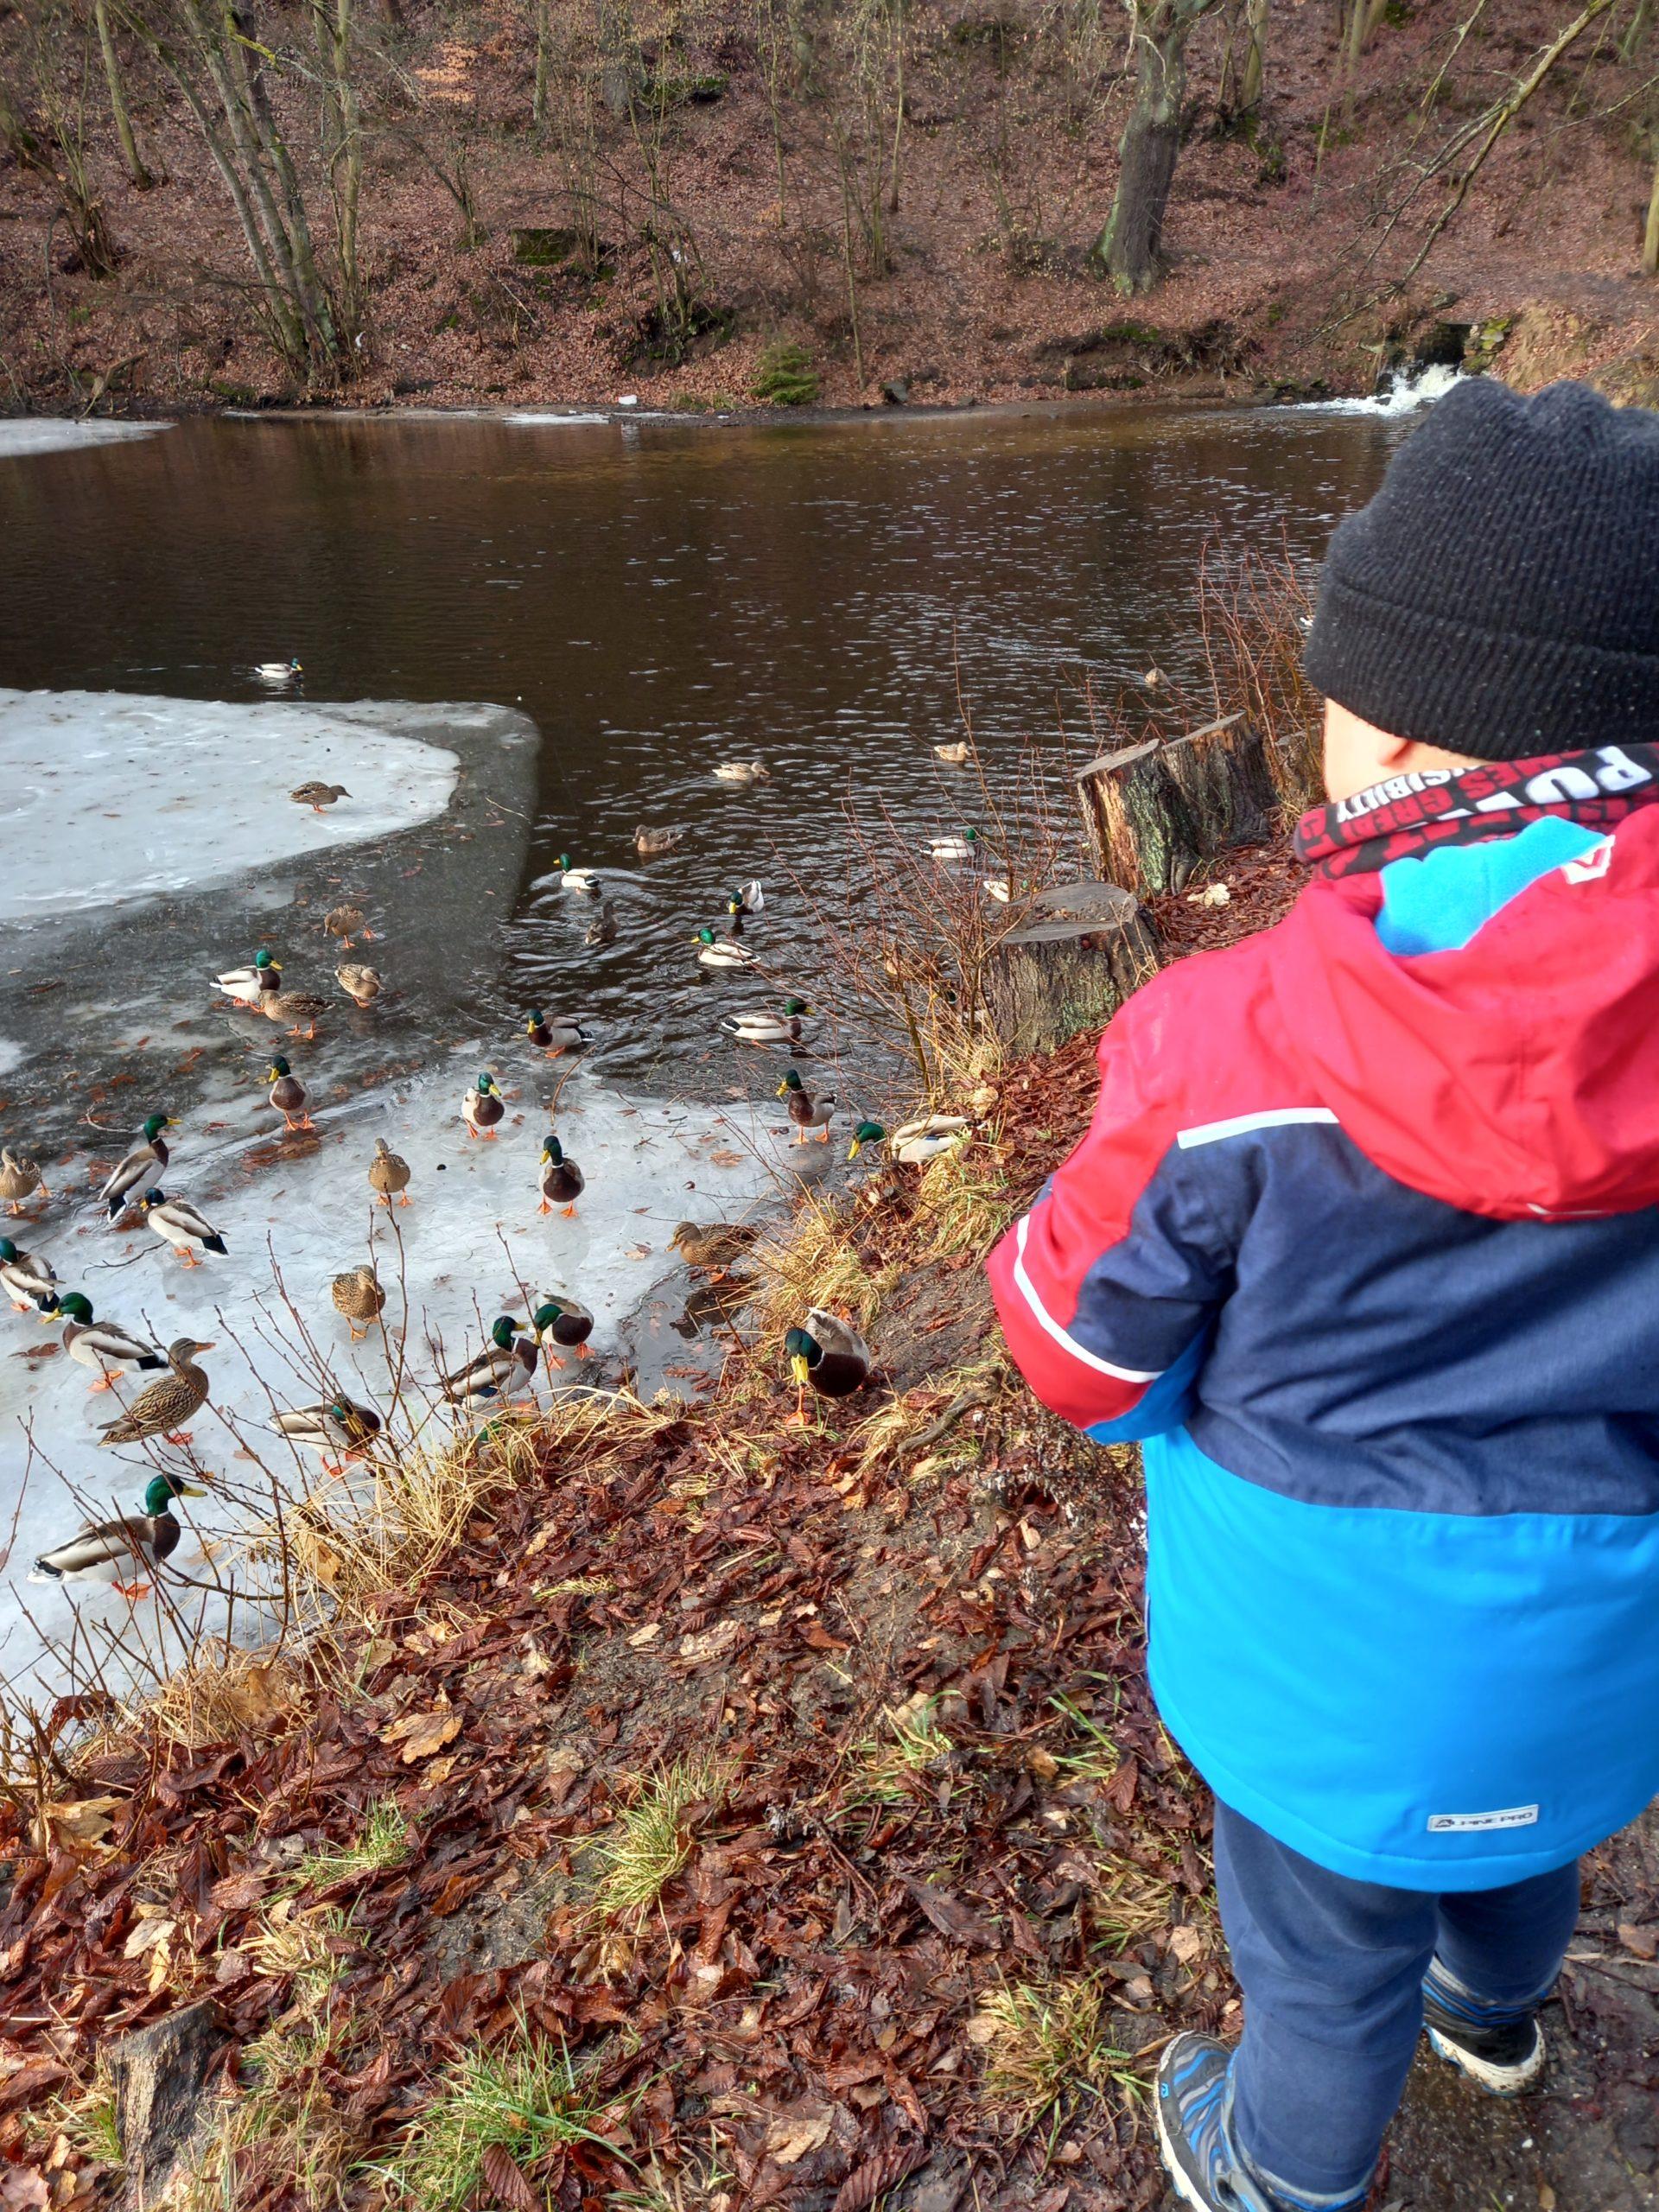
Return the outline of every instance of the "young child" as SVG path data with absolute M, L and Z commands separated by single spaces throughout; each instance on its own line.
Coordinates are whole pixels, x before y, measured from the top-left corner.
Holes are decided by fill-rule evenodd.
M 1156 2085 L 1164 2162 L 1186 2204 L 1240 2212 L 1361 2207 L 1425 2020 L 1438 2054 L 1501 2095 L 1532 2084 L 1545 2059 L 1539 2020 L 1578 1915 L 1577 1856 L 1637 1816 L 1659 1788 L 1659 422 L 1567 384 L 1526 400 L 1484 379 L 1455 388 L 1396 453 L 1379 493 L 1332 539 L 1306 658 L 1327 707 L 1325 806 L 1297 832 L 1313 880 L 1278 927 L 1172 968 L 1133 997 L 1103 1039 L 1091 1129 L 988 1263 L 1008 1346 L 1043 1402 L 1101 1441 L 1145 1439 L 1151 1684 L 1166 1725 L 1214 1791 L 1217 1888 L 1245 2009 L 1238 2049 L 1189 2033 L 1167 2046 Z

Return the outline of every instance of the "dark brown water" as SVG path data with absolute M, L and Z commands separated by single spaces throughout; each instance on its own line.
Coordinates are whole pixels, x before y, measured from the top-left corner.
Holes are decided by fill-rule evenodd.
M 850 788 L 881 801 L 918 836 L 963 827 L 969 786 L 931 762 L 928 744 L 957 734 L 953 646 L 991 772 L 1010 775 L 1023 747 L 1055 741 L 1057 696 L 1074 706 L 1084 677 L 1109 693 L 1155 663 L 1179 677 L 1195 667 L 1194 577 L 1202 545 L 1317 553 L 1334 518 L 1371 491 L 1402 425 L 1349 413 L 1163 410 L 872 419 L 868 423 L 728 429 L 642 422 L 582 428 L 478 419 L 191 423 L 134 443 L 0 464 L 0 683 L 237 699 L 267 696 L 245 674 L 252 660 L 298 655 L 308 699 L 487 700 L 523 707 L 542 731 L 538 795 L 522 885 L 506 918 L 492 900 L 474 927 L 499 944 L 496 1001 L 476 1012 L 503 1021 L 531 1002 L 592 1014 L 607 1028 L 607 1073 L 685 1081 L 730 993 L 699 976 L 686 940 L 740 878 L 767 880 L 769 943 L 806 931 L 811 895 L 843 871 L 842 807 Z M 582 943 L 591 910 L 546 881 L 558 854 L 603 868 L 621 924 L 617 944 L 595 953 Z M 688 823 L 688 841 L 671 857 L 641 864 L 631 840 L 639 820 Z M 765 758 L 774 780 L 756 793 L 722 790 L 709 772 L 727 757 Z

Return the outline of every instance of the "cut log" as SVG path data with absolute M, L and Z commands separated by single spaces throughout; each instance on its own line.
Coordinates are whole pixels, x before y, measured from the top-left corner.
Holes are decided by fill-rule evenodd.
M 1057 887 L 1038 894 L 1030 920 L 1001 941 L 987 966 L 984 988 L 989 1023 L 1006 1054 L 1012 1058 L 1052 1051 L 1083 1029 L 1103 1027 L 1124 1001 L 1159 965 L 1158 941 L 1150 918 L 1133 895 L 1116 884 L 1090 881 Z
M 1101 757 L 1077 772 L 1077 782 L 1084 817 L 1106 879 L 1144 897 L 1182 888 L 1201 865 L 1230 847 L 1262 842 L 1272 832 L 1278 801 L 1262 736 L 1240 712 L 1166 743 L 1154 739 Z
M 109 2069 L 116 2100 L 117 2125 L 136 2203 L 154 2203 L 165 2194 L 176 2174 L 193 2166 L 213 2115 L 213 2078 L 231 2040 L 213 2000 L 203 1999 L 118 2039 L 109 2048 Z

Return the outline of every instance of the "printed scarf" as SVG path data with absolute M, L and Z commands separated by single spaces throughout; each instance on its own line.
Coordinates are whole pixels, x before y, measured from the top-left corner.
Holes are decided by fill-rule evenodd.
M 1659 801 L 1659 745 L 1635 743 L 1520 760 L 1483 762 L 1460 769 L 1429 770 L 1392 777 L 1349 798 L 1306 812 L 1298 823 L 1294 844 L 1298 856 L 1330 878 L 1378 870 L 1392 861 L 1444 845 L 1510 835 L 1547 816 L 1563 817 L 1593 830 L 1610 832 L 1636 807 Z

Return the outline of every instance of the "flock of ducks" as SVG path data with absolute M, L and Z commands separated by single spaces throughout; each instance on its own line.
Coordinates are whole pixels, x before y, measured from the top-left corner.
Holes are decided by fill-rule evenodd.
M 92 1392 L 111 1390 L 121 1377 L 156 1376 L 99 1434 L 104 1447 L 161 1439 L 181 1446 L 211 1388 L 198 1357 L 214 1345 L 181 1335 L 162 1351 L 98 1315 L 84 1292 L 61 1290 L 50 1261 L 0 1236 L 0 1282 L 16 1309 L 60 1325 L 64 1351 L 92 1373 Z M 165 1471 L 148 1482 L 141 1513 L 87 1526 L 37 1559 L 31 1580 L 105 1583 L 134 1600 L 149 1588 L 144 1576 L 175 1552 L 181 1537 L 173 1501 L 207 1492 Z M 442 1399 L 464 1413 L 484 1411 L 531 1384 L 543 1358 L 562 1369 L 563 1350 L 586 1358 L 594 1317 L 581 1301 L 563 1291 L 546 1294 L 527 1323 L 499 1316 L 481 1348 L 435 1381 Z M 171 1163 L 164 1133 L 175 1118 L 153 1113 L 101 1186 L 99 1202 L 112 1225 L 133 1211 L 191 1268 L 200 1252 L 226 1254 L 225 1238 L 191 1202 L 166 1193 L 159 1179 Z M 856 1392 L 870 1374 L 871 1350 L 851 1322 L 816 1306 L 785 1335 L 785 1353 L 798 1394 L 791 1423 L 804 1423 L 806 1389 L 832 1400 Z M 271 1427 L 290 1443 L 318 1452 L 332 1472 L 372 1452 L 383 1426 L 378 1412 L 344 1396 L 276 1414 Z M 247 965 L 217 975 L 213 987 L 237 1007 L 258 1013 L 310 1042 L 331 1001 L 285 985 L 281 962 L 262 947 Z M 855 1124 L 848 1158 L 880 1145 L 898 1165 L 919 1167 L 969 1141 L 966 1118 L 935 1114 L 889 1131 L 869 1119 Z M 753 1224 L 680 1222 L 670 1243 L 688 1267 L 719 1283 L 752 1249 L 760 1232 Z M 748 970 L 763 963 L 740 939 L 746 920 L 765 912 L 763 887 L 752 880 L 728 897 L 726 929 L 700 928 L 693 939 L 699 964 L 718 970 Z M 723 1016 L 721 1029 L 744 1045 L 796 1050 L 812 1008 L 793 995 L 778 1010 L 747 1009 Z M 331 1298 L 356 1344 L 380 1320 L 386 1298 L 374 1267 L 364 1263 L 333 1278 Z M 779 1084 L 797 1144 L 828 1141 L 838 1103 L 834 1091 L 810 1090 L 792 1065 Z M 540 1211 L 574 1216 L 586 1179 L 549 1132 L 539 1159 Z M 463 1095 L 460 1115 L 469 1140 L 495 1142 L 506 1110 L 498 1078 L 483 1069 Z M 312 1130 L 307 1086 L 280 1052 L 268 1065 L 269 1100 L 291 1133 Z M 582 1021 L 531 1009 L 523 1032 L 531 1047 L 556 1058 L 594 1041 Z M 35 1160 L 0 1147 L 0 1198 L 16 1217 L 29 1200 L 50 1198 Z M 410 1168 L 381 1136 L 366 1174 L 378 1204 L 410 1205 Z M 616 932 L 599 871 L 559 855 L 556 875 L 563 890 L 602 901 L 589 943 L 608 943 Z M 379 973 L 364 961 L 340 961 L 334 976 L 342 993 L 361 1009 L 372 1007 L 385 988 Z M 325 915 L 322 927 L 344 952 L 374 938 L 363 909 L 346 902 Z M 632 840 L 641 856 L 671 852 L 686 835 L 679 826 L 639 824 Z M 928 857 L 944 866 L 976 859 L 977 833 L 930 840 Z M 723 762 L 712 772 L 719 782 L 744 788 L 771 780 L 759 760 Z M 351 795 L 342 785 L 307 781 L 290 797 L 320 813 Z M 302 671 L 296 659 L 257 664 L 253 673 L 273 687 L 292 684 Z M 963 744 L 932 748 L 948 764 L 967 760 Z M 1007 898 L 1007 879 L 986 879 L 988 892 Z

